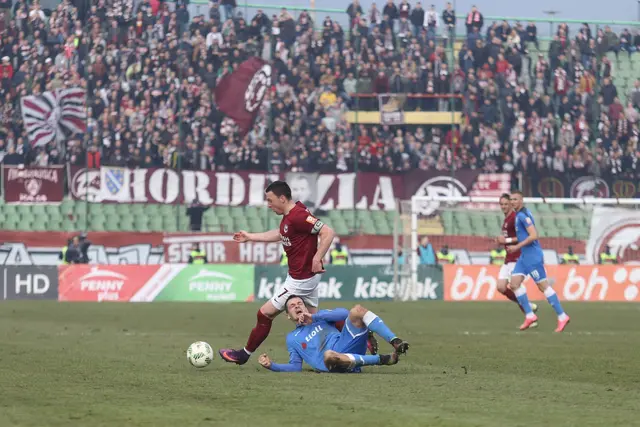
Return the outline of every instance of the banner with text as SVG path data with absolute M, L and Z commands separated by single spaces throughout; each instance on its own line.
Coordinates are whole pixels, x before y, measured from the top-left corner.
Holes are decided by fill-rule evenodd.
M 176 301 L 222 302 L 231 301 L 252 301 L 254 286 L 254 267 L 250 265 L 208 265 L 166 264 L 162 265 L 97 265 L 93 266 L 81 265 L 59 266 L 59 301 L 88 301 L 101 302 L 105 301 L 128 302 Z
M 632 177 L 601 177 L 571 173 L 559 173 L 547 171 L 543 173 L 533 171 L 528 173 L 523 182 L 525 195 L 536 197 L 556 197 L 587 198 L 591 197 L 602 198 L 640 198 L 640 181 Z
M 344 300 L 348 301 L 361 300 L 390 300 L 395 298 L 394 269 L 389 266 L 336 266 L 328 265 L 319 285 L 319 299 L 324 300 Z M 286 267 L 274 266 L 255 266 L 255 299 L 265 301 L 282 291 L 287 273 Z M 442 283 L 443 276 L 441 268 L 434 266 L 419 266 L 418 277 L 418 282 L 408 293 L 410 299 L 434 300 L 443 298 Z M 400 276 L 400 288 L 404 293 L 408 280 L 407 276 Z
M 246 171 L 225 172 L 160 169 L 135 169 L 104 167 L 100 169 L 85 169 L 78 167 L 70 167 L 68 181 L 71 194 L 74 199 L 94 202 L 133 203 L 160 203 L 165 204 L 190 203 L 196 200 L 205 205 L 236 206 L 246 205 L 265 206 L 264 188 L 273 180 L 284 179 L 290 184 L 294 199 L 299 200 L 313 210 L 351 209 L 374 210 L 395 210 L 397 199 L 409 199 L 415 195 L 439 195 L 462 196 L 467 194 L 480 175 L 478 171 L 459 171 L 453 176 L 436 171 L 425 171 L 415 170 L 402 175 L 388 175 L 373 173 L 354 173 L 325 174 L 297 173 L 272 174 Z M 438 209 L 439 203 L 431 203 L 429 209 Z
M 8 266 L 0 268 L 0 287 L 2 294 L 2 299 L 9 300 L 23 299 L 30 300 L 45 300 L 49 299 L 56 300 L 58 297 L 58 269 L 54 266 Z
M 553 286 L 561 300 L 568 301 L 605 301 L 640 302 L 640 265 L 578 265 L 574 266 L 562 265 L 546 266 L 548 277 L 555 279 Z M 444 299 L 448 301 L 508 301 L 496 289 L 500 266 L 490 265 L 485 266 L 475 265 L 445 265 L 444 270 Z M 545 298 L 530 278 L 525 281 L 530 300 L 544 300 Z
M 64 197 L 64 169 L 62 166 L 58 167 L 20 167 L 2 166 L 3 180 L 3 192 L 6 203 L 23 204 L 50 203 L 61 203 Z
M 126 302 L 136 295 L 149 282 L 154 283 L 161 270 L 160 266 L 154 265 L 120 265 L 116 266 L 100 265 L 67 265 L 59 267 L 59 301 L 92 301 L 96 302 L 109 301 Z
M 192 244 L 200 244 L 206 253 L 208 263 L 225 264 L 247 263 L 252 264 L 279 264 L 282 245 L 278 242 L 249 242 L 241 244 L 233 242 L 231 234 L 202 233 L 114 232 L 88 232 L 88 239 L 92 244 L 88 251 L 90 264 L 114 265 L 121 264 L 137 265 L 142 264 L 187 263 Z M 60 249 L 77 233 L 63 232 L 25 232 L 0 230 L 0 265 L 58 265 Z M 389 265 L 392 261 L 393 235 L 352 235 L 340 237 L 341 242 L 347 247 L 355 264 Z M 455 255 L 459 264 L 483 264 L 488 262 L 489 251 L 495 247 L 495 240 L 491 237 L 456 235 L 432 235 L 430 240 L 434 247 L 448 246 Z M 585 242 L 577 239 L 542 237 L 540 241 L 546 252 L 554 252 L 550 258 L 556 258 L 571 245 L 578 254 L 585 254 Z
M 183 265 L 179 270 L 163 287 L 152 301 L 184 301 L 207 302 L 240 302 L 253 300 L 254 282 L 254 265 L 225 264 L 223 265 Z

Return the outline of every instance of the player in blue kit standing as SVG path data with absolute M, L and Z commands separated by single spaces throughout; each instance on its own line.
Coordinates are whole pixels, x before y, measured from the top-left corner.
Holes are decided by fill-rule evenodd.
M 286 340 L 290 358 L 288 364 L 277 364 L 272 362 L 267 354 L 262 354 L 259 358 L 259 363 L 265 368 L 275 372 L 298 372 L 302 370 L 303 361 L 319 372 L 360 372 L 361 366 L 374 365 L 395 365 L 398 361 L 398 354 L 405 354 L 410 345 L 396 336 L 377 315 L 358 304 L 350 310 L 343 308 L 324 310 L 311 314 L 300 297 L 290 296 L 285 305 L 288 318 L 298 325 L 296 329 L 288 334 Z M 394 353 L 386 355 L 366 355 L 368 331 L 377 333 L 394 347 Z M 346 321 L 341 333 L 336 329 L 334 324 L 341 321 Z
M 526 315 L 524 323 L 520 326 L 520 330 L 526 330 L 539 319 L 533 311 L 527 296 L 526 287 L 522 285 L 527 276 L 531 276 L 541 292 L 543 292 L 549 303 L 555 311 L 558 317 L 558 323 L 555 332 L 562 332 L 570 321 L 569 317 L 564 311 L 556 293 L 549 283 L 544 265 L 543 252 L 539 241 L 534 219 L 530 211 L 523 206 L 523 193 L 516 191 L 511 194 L 511 201 L 516 213 L 516 220 L 515 225 L 516 229 L 517 243 L 506 247 L 508 252 L 522 251 L 511 275 L 510 286 L 517 298 Z

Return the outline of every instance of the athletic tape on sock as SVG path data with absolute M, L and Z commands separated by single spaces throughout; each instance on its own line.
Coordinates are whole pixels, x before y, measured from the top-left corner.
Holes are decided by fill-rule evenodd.
M 516 296 L 517 297 L 524 295 L 528 292 L 526 292 L 526 287 L 523 285 L 522 285 L 514 291 L 514 293 Z
M 363 316 L 363 321 L 367 327 L 376 319 L 379 317 L 374 313 L 370 311 L 366 311 L 368 312 Z
M 550 297 L 556 294 L 555 290 L 551 287 L 547 287 L 544 292 L 545 297 Z

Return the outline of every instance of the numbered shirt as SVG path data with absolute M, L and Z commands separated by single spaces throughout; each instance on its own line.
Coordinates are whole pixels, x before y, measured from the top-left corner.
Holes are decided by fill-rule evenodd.
M 313 215 L 303 203 L 297 202 L 292 210 L 286 215 L 284 215 L 280 225 L 280 236 L 283 247 L 288 259 L 289 274 L 293 279 L 302 280 L 310 278 L 316 274 L 312 272 L 312 261 L 317 251 L 318 235 L 324 224 Z

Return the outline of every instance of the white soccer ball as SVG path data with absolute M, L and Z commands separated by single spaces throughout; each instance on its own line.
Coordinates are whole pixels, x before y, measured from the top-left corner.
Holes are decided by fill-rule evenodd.
M 201 368 L 205 367 L 210 364 L 214 356 L 214 352 L 211 346 L 207 342 L 198 341 L 190 345 L 187 351 L 187 359 L 191 365 L 197 368 Z

